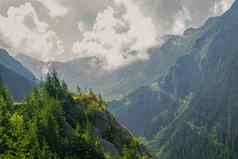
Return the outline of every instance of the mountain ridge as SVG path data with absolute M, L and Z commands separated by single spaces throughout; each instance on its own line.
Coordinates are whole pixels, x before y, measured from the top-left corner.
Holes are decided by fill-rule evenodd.
M 30 93 L 30 92 L 36 84 L 37 82 L 33 74 L 25 68 L 17 61 L 12 57 L 10 56 L 6 50 L 2 49 L 0 49 L 0 78 L 7 87 L 16 100 L 18 100 L 18 101 L 24 98 L 25 96 L 26 95 Z
M 187 34 L 183 36 L 170 35 L 165 37 L 166 41 L 161 47 L 156 47 L 149 49 L 149 53 L 151 57 L 147 60 L 143 61 L 138 61 L 113 71 L 107 71 L 100 68 L 100 61 L 93 59 L 76 59 L 68 62 L 62 63 L 61 62 L 57 63 L 52 62 L 48 63 L 35 62 L 29 59 L 25 56 L 19 55 L 15 57 L 23 64 L 23 65 L 34 73 L 39 79 L 42 75 L 37 72 L 41 72 L 45 65 L 49 71 L 55 69 L 59 74 L 60 78 L 65 79 L 66 83 L 72 88 L 76 88 L 79 84 L 83 88 L 91 88 L 98 93 L 104 94 L 102 95 L 109 100 L 121 98 L 125 95 L 142 86 L 146 86 L 156 80 L 164 74 L 170 66 L 175 64 L 177 58 L 184 55 L 190 48 L 193 42 L 193 34 Z M 35 67 L 38 63 L 40 66 Z
M 121 101 L 112 104 L 113 107 L 120 106 L 122 107 L 119 113 L 115 111 L 117 118 L 124 123 L 127 123 L 129 128 L 135 123 L 128 122 L 135 118 L 137 123 L 147 117 L 145 127 L 134 130 L 137 134 L 147 138 L 150 146 L 160 159 L 183 159 L 187 158 L 200 159 L 234 159 L 238 157 L 237 139 L 238 129 L 236 123 L 237 119 L 236 115 L 238 110 L 237 107 L 237 82 L 238 74 L 237 70 L 238 48 L 236 43 L 238 35 L 237 27 L 238 5 L 237 0 L 229 11 L 222 16 L 210 19 L 199 30 L 204 30 L 197 39 L 191 53 L 180 58 L 177 62 L 157 84 L 159 89 L 152 99 L 146 98 L 152 96 L 148 93 L 142 91 L 143 97 L 139 96 L 135 93 Z M 152 113 L 146 114 L 147 105 L 152 106 Z M 138 102 L 132 104 L 135 98 Z M 142 111 L 136 114 L 138 108 Z M 148 87 L 149 92 L 154 91 Z M 129 114 L 127 110 L 129 107 Z

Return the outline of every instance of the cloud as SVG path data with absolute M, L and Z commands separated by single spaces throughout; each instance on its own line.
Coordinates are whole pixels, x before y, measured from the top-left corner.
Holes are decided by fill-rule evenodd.
M 125 7 L 125 13 L 119 13 L 115 11 L 115 9 L 110 6 L 105 9 L 105 10 L 97 15 L 96 21 L 91 31 L 88 31 L 83 34 L 83 40 L 75 42 L 72 49 L 76 56 L 81 57 L 96 57 L 105 61 L 105 68 L 110 69 L 115 69 L 119 67 L 139 59 L 143 60 L 148 58 L 147 49 L 153 45 L 157 44 L 157 32 L 151 18 L 144 16 L 141 12 L 138 6 L 134 5 L 131 0 L 115 0 L 117 7 Z
M 31 1 L 36 1 L 42 3 L 49 11 L 49 15 L 54 18 L 57 17 L 61 17 L 65 16 L 68 12 L 68 9 L 61 4 L 60 0 L 33 0 Z
M 221 15 L 231 7 L 235 0 L 222 0 L 218 1 L 215 1 L 214 6 L 212 9 L 212 12 L 213 16 L 217 16 Z
M 44 61 L 53 60 L 60 54 L 64 51 L 61 41 L 57 37 L 56 33 L 48 29 L 50 27 L 47 23 L 40 21 L 35 10 L 31 4 L 32 3 L 26 3 L 17 7 L 10 7 L 7 12 L 7 17 L 0 15 L 0 33 L 1 37 L 0 38 L 4 43 L 8 45 L 9 49 L 16 53 L 20 52 Z
M 172 34 L 183 34 L 184 31 L 190 26 L 191 26 L 192 22 L 192 20 L 190 12 L 187 8 L 183 7 L 182 8 L 182 9 L 178 11 L 176 15 L 174 17 L 174 23 L 172 29 Z
M 77 27 L 78 25 L 78 30 L 83 33 L 84 32 L 88 29 L 87 28 L 86 24 L 82 22 L 78 22 Z
M 196 27 L 201 25 L 208 17 L 219 15 L 226 11 L 232 4 L 234 0 L 139 0 L 0 0 L 0 46 L 6 48 L 10 48 L 16 53 L 20 52 L 31 56 L 41 60 L 56 60 L 64 61 L 79 57 L 96 57 L 102 61 L 107 69 L 117 68 L 137 60 L 143 60 L 150 57 L 146 50 L 150 47 L 161 43 L 160 37 L 166 34 L 180 34 L 189 27 Z

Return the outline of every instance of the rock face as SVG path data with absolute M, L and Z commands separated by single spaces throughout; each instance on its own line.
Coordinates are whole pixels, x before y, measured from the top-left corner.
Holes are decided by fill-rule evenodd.
M 15 59 L 8 55 L 8 54 L 5 50 L 1 49 L 0 50 L 0 78 L 4 83 L 16 100 L 20 100 L 21 99 L 27 94 L 28 94 L 35 84 L 36 82 L 34 75 L 31 73 L 18 62 Z
M 135 130 L 138 134 L 147 137 L 150 141 L 150 145 L 160 159 L 231 159 L 238 158 L 238 136 L 237 117 L 238 109 L 237 105 L 238 93 L 238 47 L 237 43 L 238 37 L 238 18 L 238 1 L 236 1 L 231 9 L 221 17 L 213 18 L 209 20 L 203 27 L 197 30 L 198 34 L 195 42 L 189 55 L 184 56 L 178 60 L 175 66 L 170 69 L 166 76 L 159 81 L 160 88 L 157 92 L 157 96 L 153 94 L 152 98 L 143 98 L 137 94 L 140 90 L 128 97 L 122 101 L 116 103 L 116 105 L 121 105 L 121 109 L 114 110 L 121 122 L 126 123 L 129 128 L 133 125 L 130 121 L 145 113 L 141 118 L 142 121 L 144 116 L 148 117 L 146 127 L 139 128 L 143 130 Z M 142 91 L 143 97 L 152 97 L 148 92 L 148 88 L 150 93 L 155 90 L 148 86 L 147 91 Z M 139 106 L 133 104 L 134 99 L 139 100 Z M 153 110 L 146 114 L 146 107 Z M 144 111 L 138 114 L 136 109 Z M 130 110 L 130 117 L 127 111 Z M 127 117 L 125 120 L 120 117 Z

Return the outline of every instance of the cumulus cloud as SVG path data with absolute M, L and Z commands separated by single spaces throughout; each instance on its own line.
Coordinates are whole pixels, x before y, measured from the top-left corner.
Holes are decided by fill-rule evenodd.
M 83 34 L 83 40 L 75 42 L 72 49 L 76 56 L 81 57 L 96 57 L 104 61 L 106 65 L 104 66 L 108 69 L 114 69 L 138 59 L 147 59 L 148 57 L 147 49 L 157 43 L 157 33 L 156 28 L 153 23 L 151 18 L 144 16 L 141 12 L 138 6 L 134 5 L 131 0 L 115 0 L 116 5 L 119 7 L 121 6 L 125 8 L 125 12 L 120 15 L 115 10 L 115 9 L 109 6 L 102 12 L 98 14 L 97 18 L 92 30 L 88 31 Z
M 16 53 L 21 52 L 38 59 L 47 61 L 50 60 L 55 60 L 54 57 L 56 57 L 63 52 L 63 48 L 61 42 L 58 38 L 55 32 L 48 30 L 48 24 L 44 22 L 40 21 L 35 10 L 31 4 L 32 3 L 26 3 L 17 7 L 10 7 L 7 12 L 7 17 L 0 15 L 0 29 L 1 41 L 8 45 L 9 49 Z
M 143 60 L 149 58 L 147 51 L 148 48 L 154 45 L 160 44 L 159 38 L 166 34 L 182 34 L 184 30 L 191 26 L 199 26 L 210 16 L 222 15 L 232 4 L 235 0 L 153 0 L 0 0 L 0 46 L 6 48 L 11 48 L 15 53 L 20 52 L 31 56 L 41 60 L 58 60 L 63 61 L 75 58 L 88 57 L 96 57 L 104 62 L 106 69 L 117 68 L 137 60 Z

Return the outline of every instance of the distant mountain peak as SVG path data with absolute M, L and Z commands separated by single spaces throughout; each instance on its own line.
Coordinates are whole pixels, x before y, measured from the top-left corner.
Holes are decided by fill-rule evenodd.
M 16 100 L 19 100 L 23 98 L 26 94 L 30 92 L 30 91 L 36 83 L 35 78 L 35 76 L 22 65 L 11 56 L 8 54 L 7 50 L 3 49 L 0 48 L 0 78 L 9 90 Z
M 7 51 L 7 50 L 0 48 L 0 65 L 2 65 L 18 74 L 24 77 L 25 78 L 26 78 L 33 81 L 35 80 L 35 76 L 29 71 L 18 61 L 11 56 Z

